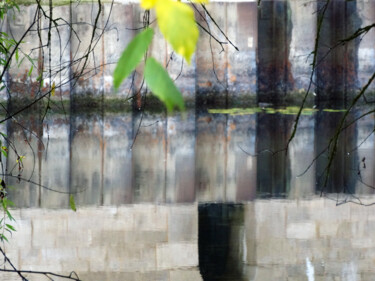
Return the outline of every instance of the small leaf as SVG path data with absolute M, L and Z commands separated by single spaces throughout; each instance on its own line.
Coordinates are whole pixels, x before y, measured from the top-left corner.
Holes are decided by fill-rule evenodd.
M 53 82 L 51 90 L 51 95 L 54 96 L 55 96 L 55 82 Z
M 16 231 L 16 230 L 12 225 L 8 224 L 6 224 L 6 226 L 9 230 Z
M 24 56 L 18 63 L 18 67 L 20 67 L 22 64 L 25 58 Z
M 33 69 L 34 66 L 32 64 L 28 73 L 28 77 L 30 77 L 32 73 Z
M 180 92 L 175 85 L 164 68 L 152 57 L 147 60 L 145 68 L 144 75 L 147 85 L 151 90 L 166 106 L 168 111 L 172 111 L 176 105 L 180 110 L 184 110 L 184 101 Z
M 15 221 L 15 220 L 8 210 L 6 210 L 7 215 L 8 217 L 11 221 Z
M 7 210 L 7 200 L 8 199 L 4 198 L 2 200 L 2 205 L 4 210 Z
M 9 242 L 7 238 L 2 234 L 0 234 L 0 239 L 2 240 L 6 240 L 4 241 Z
M 195 22 L 194 12 L 191 7 L 184 3 L 172 0 L 163 0 L 157 2 L 155 8 L 159 27 L 161 32 L 169 43 L 171 44 L 174 50 L 185 58 L 188 63 L 190 63 L 191 57 L 195 50 L 199 35 L 199 31 Z
M 6 198 L 2 199 L 7 201 L 6 202 L 7 208 L 9 206 L 14 207 L 15 206 L 14 202 Z
M 70 207 L 75 213 L 76 211 L 76 207 L 74 197 L 71 193 L 69 201 L 70 205 Z
M 16 162 L 17 163 L 22 163 L 24 158 L 26 157 L 24 156 L 20 155 L 22 156 L 18 156 Z
M 153 29 L 147 28 L 136 36 L 134 38 L 128 45 L 122 54 L 117 64 L 113 74 L 114 78 L 114 86 L 116 90 L 119 87 L 124 79 L 133 71 L 142 59 L 150 44 L 154 33 Z
M 19 53 L 17 48 L 15 54 L 16 62 L 18 62 L 19 58 Z

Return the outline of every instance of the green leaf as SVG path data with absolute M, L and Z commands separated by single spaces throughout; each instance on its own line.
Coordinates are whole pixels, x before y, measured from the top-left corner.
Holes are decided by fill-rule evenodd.
M 2 240 L 6 240 L 4 241 L 9 242 L 7 238 L 2 234 L 0 234 L 0 239 Z
M 195 50 L 199 35 L 198 27 L 195 22 L 194 12 L 192 8 L 186 4 L 172 0 L 165 0 L 161 1 L 158 1 L 155 8 L 159 27 L 161 32 L 169 43 L 171 44 L 174 50 L 185 58 L 188 63 L 190 63 L 191 57 Z
M 16 230 L 12 225 L 8 224 L 6 224 L 6 226 L 9 230 L 13 231 L 17 231 Z
M 15 221 L 15 220 L 8 210 L 6 210 L 7 215 L 8 217 L 11 221 Z
M 180 110 L 184 110 L 184 101 L 180 92 L 175 85 L 164 68 L 152 57 L 147 60 L 145 68 L 144 75 L 147 85 L 151 90 L 166 106 L 168 111 L 172 111 L 176 105 Z
M 28 73 L 28 77 L 30 77 L 32 73 L 33 69 L 34 66 L 32 64 Z
M 71 193 L 69 201 L 70 205 L 70 207 L 75 213 L 76 211 L 76 207 L 74 197 Z
M 128 45 L 122 54 L 117 64 L 113 74 L 114 78 L 114 86 L 116 90 L 119 87 L 124 79 L 133 71 L 142 59 L 150 44 L 154 33 L 153 29 L 147 28 L 136 36 L 134 38 Z
M 14 202 L 6 198 L 3 198 L 3 200 L 6 200 L 7 204 L 7 206 L 11 206 L 14 207 L 15 206 Z
M 8 204 L 7 206 L 7 200 L 8 199 L 4 198 L 2 200 L 2 205 L 4 210 L 8 210 L 7 209 Z
M 54 96 L 55 96 L 55 91 L 56 85 L 55 87 L 55 82 L 53 82 L 51 89 L 51 95 Z

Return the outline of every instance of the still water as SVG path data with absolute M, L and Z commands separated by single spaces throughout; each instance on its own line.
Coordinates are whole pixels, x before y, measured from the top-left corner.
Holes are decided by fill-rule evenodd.
M 358 118 L 369 110 L 365 108 L 354 111 L 349 115 L 338 139 L 333 159 L 331 152 L 335 143 L 331 140 L 345 112 L 338 110 L 320 110 L 306 109 L 301 117 L 295 137 L 286 149 L 294 124 L 295 108 L 249 108 L 245 109 L 189 111 L 183 116 L 144 112 L 51 114 L 46 116 L 43 125 L 35 115 L 25 115 L 1 128 L 8 135 L 19 154 L 25 156 L 19 181 L 19 166 L 13 159 L 15 154 L 9 149 L 7 169 L 14 177 L 8 177 L 9 195 L 17 207 L 14 211 L 16 231 L 6 246 L 9 256 L 19 269 L 50 271 L 67 274 L 74 270 L 82 280 L 276 280 L 375 280 L 375 215 L 373 208 L 360 205 L 374 203 L 375 163 L 374 113 Z M 69 194 L 74 195 L 78 210 L 74 213 L 69 207 Z M 18 280 L 16 275 L 1 273 L 1 280 Z M 42 280 L 40 276 L 30 276 L 30 280 Z

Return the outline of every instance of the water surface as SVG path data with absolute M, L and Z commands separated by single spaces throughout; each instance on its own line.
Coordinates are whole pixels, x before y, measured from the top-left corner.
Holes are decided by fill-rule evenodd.
M 26 156 L 19 180 L 17 163 L 12 162 L 12 153 L 10 149 L 7 166 L 15 178 L 7 177 L 9 184 L 13 186 L 9 195 L 18 208 L 14 210 L 17 230 L 7 248 L 10 256 L 19 268 L 68 273 L 74 269 L 83 280 L 330 280 L 371 280 L 375 275 L 373 268 L 375 257 L 375 219 L 370 208 L 355 203 L 374 203 L 373 190 L 375 183 L 374 162 L 375 150 L 373 113 L 353 122 L 368 109 L 359 109 L 348 116 L 346 129 L 340 135 L 334 158 L 327 148 L 344 113 L 340 110 L 306 110 L 301 117 L 296 135 L 286 150 L 295 119 L 292 109 L 255 108 L 244 112 L 216 110 L 188 111 L 185 116 L 142 112 L 100 113 L 48 115 L 42 124 L 38 118 L 27 115 L 17 120 L 32 131 L 28 131 L 12 121 L 4 128 L 20 154 Z M 69 209 L 69 194 L 74 195 L 78 210 L 76 214 Z

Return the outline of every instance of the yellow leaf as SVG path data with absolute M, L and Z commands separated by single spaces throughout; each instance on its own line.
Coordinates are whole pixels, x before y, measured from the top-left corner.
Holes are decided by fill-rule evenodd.
M 19 162 L 23 163 L 22 162 L 25 157 L 26 156 L 18 156 L 16 162 L 17 163 L 21 163 Z
M 141 4 L 142 8 L 146 9 L 150 9 L 153 8 L 158 0 L 141 0 Z M 162 1 L 164 0 L 160 0 Z
M 155 6 L 158 23 L 161 32 L 176 52 L 184 57 L 188 63 L 190 63 L 191 57 L 195 50 L 197 41 L 199 36 L 199 32 L 196 23 L 195 24 L 194 12 L 191 7 L 186 4 L 172 0 L 158 0 Z
M 191 2 L 205 4 L 209 3 L 209 0 L 191 0 Z
M 51 90 L 51 95 L 54 96 L 55 94 L 55 82 L 53 82 Z

